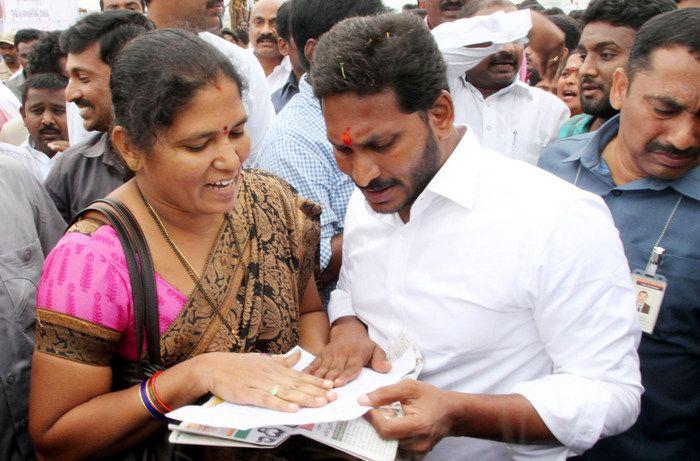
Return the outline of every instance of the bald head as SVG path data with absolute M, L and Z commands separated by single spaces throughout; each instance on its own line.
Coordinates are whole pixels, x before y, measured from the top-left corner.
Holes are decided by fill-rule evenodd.
M 253 5 L 251 12 L 249 26 L 250 39 L 255 53 L 259 58 L 278 59 L 281 61 L 282 55 L 279 49 L 277 40 L 278 36 L 276 29 L 276 19 L 277 11 L 284 0 L 261 0 Z

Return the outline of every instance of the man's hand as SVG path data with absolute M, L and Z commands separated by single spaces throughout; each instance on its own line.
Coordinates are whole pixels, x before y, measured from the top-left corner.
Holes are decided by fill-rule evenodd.
M 450 434 L 452 425 L 449 408 L 450 394 L 427 383 L 411 380 L 405 380 L 397 384 L 381 388 L 360 398 L 359 403 L 366 406 L 378 407 L 388 405 L 397 401 L 401 403 L 404 413 L 404 417 L 391 417 L 381 409 L 373 409 L 364 416 L 373 426 L 383 439 L 399 440 L 401 449 L 413 453 L 424 454 L 431 450 L 440 440 Z
M 368 365 L 377 372 L 386 373 L 391 370 L 391 365 L 386 359 L 386 354 L 375 342 L 371 341 L 364 326 L 356 317 L 350 316 L 338 319 L 333 325 L 330 335 L 330 341 L 319 355 L 304 371 L 318 377 L 333 381 L 335 387 L 340 387 L 356 378 L 360 373 L 363 367 Z
M 565 42 L 565 35 L 558 27 L 545 16 L 531 10 L 532 22 L 532 27 L 528 36 L 530 47 L 537 57 L 536 61 L 541 77 L 550 81 L 554 79 L 557 70 L 566 53 Z
M 57 141 L 56 141 L 48 143 L 47 146 L 48 147 L 55 152 L 63 152 L 69 148 L 70 146 L 69 141 L 61 140 Z

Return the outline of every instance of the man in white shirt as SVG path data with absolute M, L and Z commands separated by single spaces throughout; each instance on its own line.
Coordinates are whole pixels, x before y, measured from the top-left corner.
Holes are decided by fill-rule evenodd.
M 425 24 L 431 29 L 445 22 L 453 21 L 458 18 L 461 11 L 464 6 L 465 2 L 464 0 L 420 0 L 418 3 L 420 8 L 426 9 L 427 14 L 425 18 Z
M 264 71 L 271 95 L 286 83 L 292 68 L 288 57 L 283 55 L 278 44 L 278 34 L 276 28 L 276 20 L 277 12 L 284 0 L 261 0 L 254 4 L 251 10 L 249 22 L 249 36 L 252 46 L 251 51 L 259 61 Z
M 642 390 L 636 349 L 640 336 L 629 270 L 614 223 L 602 200 L 522 162 L 516 162 L 481 146 L 469 128 L 455 125 L 444 62 L 429 33 L 413 15 L 386 15 L 344 20 L 319 40 L 310 75 L 314 92 L 321 100 L 329 138 L 339 167 L 359 186 L 348 204 L 340 279 L 327 310 L 332 323 L 331 342 L 307 371 L 343 385 L 369 363 L 380 372 L 390 368 L 381 349 L 405 332 L 423 352 L 423 368 L 419 380 L 382 388 L 359 400 L 370 407 L 401 401 L 405 416 L 391 419 L 371 411 L 369 420 L 384 438 L 399 439 L 405 450 L 429 453 L 430 460 L 562 459 L 590 448 L 599 438 L 625 431 L 637 418 Z
M 518 73 L 523 57 L 523 47 L 519 39 L 525 38 L 522 28 L 530 18 L 531 12 L 523 10 L 521 25 L 511 30 L 502 30 L 507 36 L 519 31 L 516 43 L 500 42 L 500 49 L 488 55 L 482 60 L 465 65 L 448 54 L 444 56 L 450 70 L 450 89 L 454 99 L 456 123 L 466 124 L 472 128 L 477 138 L 484 147 L 493 149 L 509 157 L 518 159 L 536 165 L 542 150 L 556 137 L 560 128 L 570 116 L 569 108 L 556 96 L 537 88 L 531 87 L 518 79 Z M 476 0 L 465 7 L 464 15 L 471 16 L 487 15 L 499 11 L 515 13 L 517 8 L 507 0 Z M 447 50 L 465 46 L 457 35 L 436 31 L 443 38 L 440 42 L 441 49 Z M 563 46 L 563 33 L 550 23 L 552 44 Z M 458 27 L 458 21 L 446 25 L 452 27 Z
M 20 112 L 29 135 L 25 142 L 21 146 L 28 154 L 25 164 L 39 181 L 43 183 L 48 175 L 57 157 L 58 152 L 50 147 L 51 143 L 68 140 L 66 113 L 65 88 L 68 80 L 60 74 L 46 73 L 32 74 L 23 84 L 22 105 Z
M 181 0 L 176 2 L 171 0 L 151 0 L 146 2 L 148 15 L 158 28 L 169 27 L 176 27 L 185 28 L 198 32 L 200 37 L 212 45 L 229 58 L 234 66 L 248 85 L 243 94 L 243 101 L 248 117 L 246 126 L 251 142 L 251 147 L 247 165 L 253 165 L 261 143 L 271 124 L 275 113 L 270 97 L 270 93 L 262 67 L 254 55 L 232 43 L 212 33 L 220 30 L 220 22 L 219 18 L 223 11 L 224 1 L 200 0 Z

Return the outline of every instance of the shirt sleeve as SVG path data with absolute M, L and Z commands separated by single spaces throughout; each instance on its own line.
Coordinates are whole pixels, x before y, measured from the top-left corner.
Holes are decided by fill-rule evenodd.
M 474 67 L 486 57 L 499 51 L 502 45 L 526 39 L 532 24 L 531 13 L 527 10 L 508 13 L 499 12 L 486 16 L 477 16 L 444 23 L 431 30 L 448 68 L 448 76 L 460 76 L 470 69 Z M 473 45 L 487 45 L 477 47 Z
M 54 247 L 62 235 L 66 228 L 66 223 L 46 191 L 38 181 L 32 181 L 34 194 L 34 219 L 38 235 L 45 255 L 49 253 Z
M 349 274 L 352 266 L 352 262 L 348 255 L 354 244 L 352 227 L 348 228 L 347 226 L 354 222 L 358 221 L 359 206 L 364 206 L 364 198 L 359 190 L 356 189 L 353 193 L 348 204 L 346 215 L 346 223 L 342 252 L 342 262 L 338 282 L 335 289 L 331 292 L 330 299 L 327 309 L 330 324 L 332 324 L 341 317 L 356 315 L 352 303 L 350 284 L 351 279 Z
M 538 264 L 531 279 L 533 314 L 542 341 L 553 363 L 552 374 L 542 378 L 517 384 L 512 391 L 527 398 L 556 438 L 572 452 L 580 454 L 595 444 L 600 438 L 623 432 L 633 424 L 639 414 L 642 389 L 637 351 L 640 335 L 629 269 L 618 234 L 608 210 L 600 198 L 591 196 L 571 202 L 562 214 L 558 228 L 548 237 L 542 255 L 535 257 Z
M 53 202 L 57 210 L 63 218 L 66 223 L 70 221 L 71 217 L 71 207 L 68 198 L 70 195 L 67 190 L 69 181 L 68 181 L 63 177 L 62 172 L 65 156 L 63 156 L 57 160 L 50 171 L 44 183 L 44 187 L 50 198 Z
M 107 366 L 131 320 L 131 311 L 130 307 L 131 293 L 128 283 L 123 276 L 123 269 L 116 270 L 111 261 L 124 259 L 122 250 L 104 239 L 104 247 L 97 247 L 92 239 L 97 238 L 70 231 L 49 255 L 45 262 L 37 293 L 36 349 L 42 352 L 82 363 L 94 365 Z

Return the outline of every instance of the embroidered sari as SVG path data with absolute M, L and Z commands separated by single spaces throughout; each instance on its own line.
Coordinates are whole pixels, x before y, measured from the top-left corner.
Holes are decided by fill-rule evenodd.
M 274 176 L 255 170 L 248 170 L 244 174 L 235 209 L 223 224 L 204 270 L 202 286 L 234 331 L 230 331 L 210 306 L 202 292 L 195 287 L 187 297 L 156 274 L 158 298 L 161 360 L 166 368 L 200 354 L 214 351 L 284 353 L 299 342 L 299 305 L 310 277 L 318 267 L 319 221 L 320 207 L 298 196 L 291 187 Z M 109 366 L 115 359 L 136 360 L 136 345 L 130 282 L 123 249 L 113 228 L 86 218 L 72 226 L 46 260 L 37 295 L 36 349 L 41 352 L 92 365 Z

